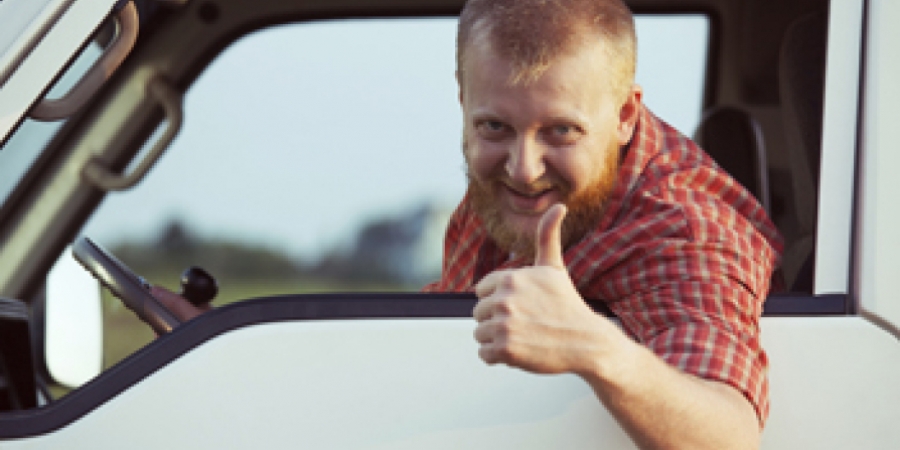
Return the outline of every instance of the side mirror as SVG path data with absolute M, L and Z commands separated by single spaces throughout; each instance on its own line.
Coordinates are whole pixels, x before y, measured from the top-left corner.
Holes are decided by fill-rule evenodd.
M 41 358 L 52 381 L 71 388 L 78 387 L 95 377 L 102 371 L 103 357 L 103 338 L 102 301 L 100 285 L 73 257 L 70 249 L 67 249 L 57 261 L 48 275 L 43 310 L 37 313 L 40 352 L 44 352 Z

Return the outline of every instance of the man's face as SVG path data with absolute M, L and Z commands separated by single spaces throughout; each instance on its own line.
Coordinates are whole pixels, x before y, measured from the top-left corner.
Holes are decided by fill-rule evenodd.
M 618 165 L 619 147 L 630 139 L 631 128 L 623 129 L 636 113 L 636 105 L 625 102 L 634 110 L 625 115 L 610 90 L 605 58 L 599 39 L 557 59 L 535 82 L 511 84 L 512 65 L 494 53 L 487 39 L 474 39 L 467 50 L 460 95 L 464 116 L 464 147 L 469 179 L 469 190 L 476 210 L 496 242 L 502 247 L 526 258 L 533 258 L 534 236 L 539 219 L 546 210 L 555 203 L 565 203 L 570 211 L 563 225 L 563 244 L 567 246 L 582 238 L 597 222 L 614 183 Z M 632 103 L 639 102 L 640 93 L 628 97 Z

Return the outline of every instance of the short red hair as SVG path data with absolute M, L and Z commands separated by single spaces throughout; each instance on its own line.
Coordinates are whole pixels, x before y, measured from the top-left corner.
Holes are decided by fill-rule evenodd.
M 622 0 L 468 0 L 462 11 L 459 20 L 457 40 L 457 69 L 462 80 L 466 48 L 477 38 L 488 38 L 494 51 L 511 62 L 516 69 L 511 83 L 526 83 L 536 80 L 548 68 L 555 58 L 572 52 L 589 40 L 599 36 L 605 44 L 604 49 L 610 62 L 610 84 L 613 92 L 623 102 L 633 83 L 636 63 L 636 40 L 633 15 Z

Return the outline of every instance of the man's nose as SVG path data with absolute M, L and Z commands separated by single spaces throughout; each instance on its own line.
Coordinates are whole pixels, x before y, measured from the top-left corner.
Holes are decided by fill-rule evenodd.
M 526 136 L 521 136 L 510 149 L 505 168 L 510 179 L 518 183 L 525 184 L 530 184 L 535 182 L 543 176 L 545 171 L 544 152 L 542 146 L 533 139 Z

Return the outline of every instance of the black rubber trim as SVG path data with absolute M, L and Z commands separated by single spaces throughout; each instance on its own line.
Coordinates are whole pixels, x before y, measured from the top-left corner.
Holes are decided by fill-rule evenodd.
M 95 409 L 192 349 L 221 334 L 244 327 L 265 323 L 292 321 L 372 319 L 418 319 L 469 318 L 477 301 L 473 294 L 380 293 L 376 294 L 349 293 L 345 294 L 309 294 L 272 297 L 244 301 L 215 309 L 194 320 L 184 324 L 138 351 L 85 385 L 53 403 L 36 409 L 0 413 L 0 439 L 22 438 L 50 433 L 71 423 Z M 778 315 L 843 314 L 847 296 L 835 295 L 818 297 L 782 295 L 771 296 L 765 305 L 765 315 Z M 600 314 L 612 315 L 601 302 L 589 302 L 590 306 Z
M 779 293 L 770 295 L 764 304 L 763 315 L 767 317 L 788 316 L 811 316 L 834 315 L 849 315 L 851 307 L 848 294 L 829 294 L 814 296 L 803 293 Z

